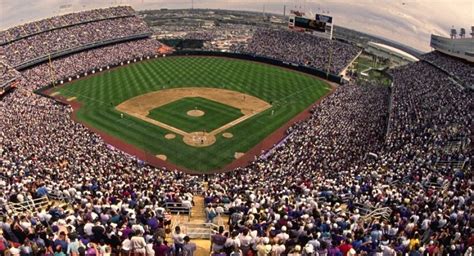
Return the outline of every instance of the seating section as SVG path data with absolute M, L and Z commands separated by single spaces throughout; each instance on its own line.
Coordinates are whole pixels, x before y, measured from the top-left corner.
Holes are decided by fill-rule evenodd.
M 351 63 L 361 50 L 354 46 L 334 40 L 330 40 L 305 33 L 296 32 L 287 30 L 258 29 L 250 40 L 246 45 L 234 45 L 231 49 L 232 51 L 262 56 L 279 60 L 282 60 L 302 65 L 305 65 L 326 71 L 330 62 L 329 72 L 334 74 L 338 74 Z
M 133 233 L 137 241 L 147 237 L 147 248 L 160 248 L 166 230 L 180 224 L 172 222 L 168 212 L 189 214 L 194 195 L 203 195 L 208 213 L 229 214 L 228 237 L 222 230 L 211 232 L 212 224 L 188 224 L 189 235 L 198 238 L 212 236 L 213 242 L 218 241 L 211 249 L 220 255 L 237 248 L 243 254 L 301 255 L 344 255 L 472 255 L 472 244 L 472 128 L 474 124 L 474 92 L 458 85 L 439 66 L 467 82 L 471 80 L 466 65 L 433 53 L 424 57 L 434 65 L 421 61 L 390 70 L 394 86 L 389 88 L 373 84 L 359 85 L 351 83 L 339 87 L 312 109 L 310 118 L 289 127 L 286 140 L 248 165 L 226 173 L 210 174 L 204 177 L 153 167 L 109 146 L 98 135 L 71 119 L 72 108 L 32 92 L 50 83 L 50 63 L 42 64 L 17 73 L 6 63 L 0 63 L 1 82 L 17 77 L 21 80 L 18 90 L 4 96 L 0 103 L 0 213 L 10 217 L 2 219 L 1 226 L 9 253 L 20 255 L 20 249 L 27 254 L 33 248 L 44 251 L 65 250 L 78 239 L 85 242 L 91 255 L 115 254 L 129 250 L 129 234 Z M 338 72 L 359 52 L 355 47 L 289 31 L 258 30 L 247 46 L 233 50 L 276 58 L 323 69 L 331 48 L 334 60 L 331 71 Z M 160 44 L 153 39 L 141 39 L 98 48 L 55 59 L 51 62 L 58 79 L 66 79 L 79 74 L 125 61 L 154 55 Z M 88 28 L 97 29 L 94 22 L 116 26 L 117 33 L 106 27 L 100 34 L 87 29 L 73 32 L 85 38 L 47 40 L 43 46 L 34 46 L 24 53 L 12 53 L 12 45 L 27 46 L 30 39 L 49 33 L 79 28 L 82 24 L 47 32 L 6 44 L 6 54 L 15 64 L 51 50 L 63 50 L 67 43 L 79 45 L 147 30 L 139 21 L 126 26 L 122 21 L 135 21 L 135 16 L 87 23 Z M 66 207 L 50 206 L 46 197 L 67 202 Z M 60 231 L 68 229 L 68 239 L 63 239 Z M 54 19 L 47 23 L 62 25 Z M 17 38 L 22 32 L 12 32 Z
M 20 75 L 18 71 L 12 68 L 7 64 L 4 62 L 0 61 L 0 89 L 4 86 L 8 85 L 10 82 L 14 81 L 19 78 Z
M 109 19 L 119 17 L 133 16 L 135 13 L 131 7 L 126 6 L 122 7 L 115 7 L 72 13 L 60 16 L 56 16 L 49 18 L 20 25 L 0 32 L 0 45 L 22 38 L 50 30 L 61 28 L 77 24 L 99 20 L 104 19 Z
M 28 83 L 28 87 L 34 89 L 38 89 L 52 83 L 50 72 L 52 66 L 53 68 L 56 82 L 62 80 L 66 81 L 70 78 L 95 70 L 109 66 L 119 65 L 121 62 L 125 62 L 130 60 L 149 57 L 157 55 L 157 50 L 160 46 L 159 42 L 153 39 L 142 39 L 94 49 L 78 53 L 54 60 L 50 63 L 44 63 L 21 72 L 25 79 Z
M 150 32 L 143 20 L 137 17 L 120 18 L 96 21 L 50 31 L 42 33 L 23 39 L 18 40 L 2 46 L 7 59 L 10 63 L 14 67 L 33 59 L 50 55 L 62 51 L 75 48 L 89 44 L 97 43 L 102 41 L 142 34 Z
M 457 59 L 437 51 L 433 51 L 422 56 L 425 61 L 429 62 L 451 74 L 457 78 L 465 85 L 469 86 L 474 87 L 474 64 L 463 60 Z

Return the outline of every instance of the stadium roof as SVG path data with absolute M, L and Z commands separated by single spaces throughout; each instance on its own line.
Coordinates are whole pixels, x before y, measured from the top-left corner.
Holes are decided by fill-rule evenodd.
M 384 51 L 386 51 L 396 55 L 399 55 L 400 57 L 408 59 L 414 61 L 418 61 L 418 58 L 406 52 L 394 47 L 379 43 L 371 42 L 369 42 L 369 46 L 370 45 Z

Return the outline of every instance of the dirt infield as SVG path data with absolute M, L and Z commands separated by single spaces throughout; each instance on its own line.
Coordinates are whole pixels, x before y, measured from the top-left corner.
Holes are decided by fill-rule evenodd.
M 200 110 L 191 110 L 187 112 L 188 117 L 189 116 L 196 117 L 200 117 L 205 115 L 205 112 Z
M 236 159 L 238 159 L 244 156 L 245 154 L 246 153 L 239 152 L 235 152 L 234 157 Z
M 206 147 L 211 145 L 215 143 L 217 138 L 213 135 L 205 132 L 192 132 L 183 137 L 183 141 L 188 145 L 195 147 Z
M 171 133 L 167 134 L 164 136 L 164 137 L 169 140 L 176 138 L 176 135 Z
M 165 161 L 167 160 L 167 156 L 162 154 L 158 154 L 160 155 L 156 155 L 157 158 L 162 160 Z
M 233 134 L 228 132 L 226 132 L 222 134 L 223 137 L 229 139 L 233 137 Z
M 70 83 L 66 83 L 55 88 L 46 89 L 37 93 L 53 98 L 65 105 L 71 105 L 74 111 L 70 114 L 72 119 L 88 128 L 92 132 L 98 134 L 106 144 L 110 145 L 114 148 L 139 159 L 152 166 L 169 170 L 178 170 L 190 174 L 202 175 L 204 174 L 225 172 L 234 170 L 236 168 L 245 166 L 254 161 L 256 157 L 271 149 L 286 136 L 286 132 L 289 127 L 295 123 L 306 119 L 311 115 L 310 111 L 314 106 L 319 104 L 323 99 L 329 96 L 334 92 L 338 85 L 337 84 L 317 77 L 331 85 L 331 91 L 310 106 L 278 129 L 266 137 L 266 138 L 249 150 L 242 156 L 226 166 L 217 170 L 213 170 L 212 172 L 204 173 L 188 169 L 160 159 L 155 155 L 148 153 L 144 150 L 128 143 L 121 139 L 94 127 L 78 119 L 76 115 L 78 110 L 82 105 L 75 99 L 68 102 L 66 97 L 53 93 L 59 87 L 67 86 Z M 313 75 L 283 67 L 279 67 L 293 72 L 297 72 L 309 76 L 314 77 Z M 256 62 L 262 65 L 270 65 L 264 63 Z M 102 72 L 98 72 L 92 75 L 98 75 Z M 117 69 L 121 66 L 110 69 Z M 180 58 L 174 56 L 170 58 Z M 77 80 L 86 79 L 85 77 Z
M 80 102 L 74 101 L 68 102 L 64 96 L 57 95 L 52 98 L 63 104 L 69 105 L 73 108 L 73 112 L 71 114 L 71 118 L 76 122 L 80 123 L 86 127 L 91 131 L 99 135 L 107 144 L 111 145 L 115 148 L 128 154 L 134 156 L 152 166 L 159 168 L 163 168 L 167 170 L 178 170 L 188 174 L 201 175 L 210 174 L 208 173 L 197 172 L 174 164 L 168 161 L 165 161 L 141 149 L 107 133 L 89 125 L 86 123 L 79 120 L 76 115 L 81 106 Z M 325 98 L 333 94 L 338 85 L 332 82 L 326 81 L 331 87 L 331 91 L 327 94 L 319 99 L 313 104 L 268 136 L 263 140 L 248 151 L 242 156 L 226 166 L 209 173 L 219 173 L 228 172 L 240 167 L 246 166 L 258 156 L 271 149 L 286 136 L 286 132 L 289 127 L 298 122 L 306 119 L 311 115 L 310 110 L 321 102 Z M 53 89 L 43 91 L 42 94 L 49 97 Z
M 134 97 L 120 104 L 116 108 L 117 110 L 124 113 L 155 125 L 159 126 L 172 132 L 183 136 L 183 142 L 194 147 L 206 147 L 215 143 L 216 139 L 216 135 L 256 115 L 270 108 L 270 104 L 256 97 L 235 91 L 217 88 L 186 87 L 182 88 L 168 89 L 152 92 Z M 201 97 L 239 109 L 244 115 L 210 132 L 199 131 L 191 133 L 186 132 L 172 126 L 148 117 L 150 111 L 159 107 L 186 97 Z M 186 113 L 192 116 L 201 116 L 205 113 L 200 110 L 191 110 Z

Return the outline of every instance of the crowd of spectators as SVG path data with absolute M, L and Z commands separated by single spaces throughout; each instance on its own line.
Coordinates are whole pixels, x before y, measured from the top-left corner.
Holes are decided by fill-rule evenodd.
M 425 61 L 427 61 L 448 72 L 460 80 L 461 80 L 464 85 L 474 86 L 474 64 L 469 62 L 454 58 L 437 51 L 433 51 L 422 56 Z
M 20 75 L 18 71 L 14 69 L 4 62 L 0 60 L 0 88 L 7 83 L 20 77 Z
M 40 212 L 29 213 L 23 212 L 16 215 L 10 211 L 5 218 L 0 219 L 0 228 L 12 251 L 20 250 L 22 255 L 41 255 L 45 251 L 56 252 L 59 243 L 63 252 L 70 255 L 70 247 L 77 249 L 78 245 L 71 245 L 76 241 L 82 242 L 87 250 L 105 250 L 105 244 L 115 254 L 120 248 L 131 251 L 132 245 L 121 245 L 128 239 L 139 234 L 145 237 L 147 243 L 163 242 L 164 229 L 170 225 L 170 219 L 162 207 L 165 202 L 178 202 L 191 205 L 193 194 L 199 191 L 201 184 L 196 177 L 186 176 L 179 172 L 167 171 L 157 171 L 150 167 L 137 164 L 137 160 L 119 151 L 112 150 L 96 135 L 70 118 L 70 108 L 59 104 L 31 92 L 26 84 L 7 96 L 0 103 L 2 118 L 0 126 L 0 168 L 5 179 L 0 181 L 1 191 L 1 203 L 23 203 L 56 191 L 74 201 L 73 208 L 55 206 L 51 206 Z M 68 243 L 64 242 L 66 237 L 62 232 L 68 235 Z
M 99 20 L 121 17 L 131 16 L 135 15 L 135 11 L 130 6 L 121 6 L 117 7 L 113 7 L 102 9 L 97 9 L 58 16 L 53 17 L 16 26 L 0 32 L 0 45 L 14 40 L 32 35 L 50 30 L 56 29 L 77 24 Z
M 329 71 L 334 74 L 338 74 L 351 63 L 361 50 L 354 46 L 334 40 L 330 40 L 304 33 L 280 29 L 276 30 L 272 29 L 259 29 L 254 34 L 252 38 L 245 44 L 238 44 L 232 47 L 231 51 L 256 55 L 262 56 L 279 60 L 284 60 L 301 65 L 305 65 L 326 71 L 330 62 Z
M 94 70 L 98 72 L 100 68 L 105 69 L 109 67 L 123 63 L 131 60 L 149 57 L 153 57 L 157 54 L 157 50 L 160 46 L 159 42 L 153 39 L 142 39 L 94 49 L 54 60 L 50 63 L 45 63 L 23 71 L 22 74 L 29 83 L 30 88 L 34 89 L 38 89 L 52 82 L 51 71 L 53 67 L 54 81 L 62 81 L 66 82 L 70 78 L 74 79 L 78 75 L 82 75 L 87 72 Z
M 165 237 L 171 232 L 170 217 L 163 207 L 165 202 L 178 202 L 191 207 L 194 194 L 202 194 L 209 205 L 206 211 L 209 222 L 215 219 L 215 215 L 229 212 L 230 216 L 227 230 L 221 227 L 211 239 L 212 255 L 400 255 L 471 255 L 474 242 L 473 178 L 471 173 L 473 112 L 474 107 L 473 92 L 456 85 L 446 74 L 428 63 L 421 61 L 392 70 L 393 87 L 348 84 L 339 87 L 312 110 L 309 118 L 290 127 L 284 141 L 245 167 L 238 168 L 228 173 L 209 175 L 205 178 L 149 166 L 133 157 L 110 147 L 100 137 L 70 118 L 71 108 L 35 94 L 33 90 L 49 84 L 51 76 L 49 63 L 21 71 L 22 80 L 17 89 L 0 100 L 0 209 L 7 212 L 0 220 L 0 252 L 8 251 L 14 255 L 119 255 L 169 255 L 171 251 L 193 252 L 195 247 L 177 226 L 173 233 L 173 244 L 167 244 Z M 321 68 L 329 47 L 333 47 L 333 72 L 339 72 L 357 53 L 357 48 L 337 42 L 288 31 L 259 30 L 242 51 Z M 100 48 L 53 60 L 52 65 L 59 80 L 125 61 L 153 55 L 160 44 L 150 38 Z M 55 193 L 69 199 L 69 205 L 61 206 L 54 204 L 38 212 L 12 212 L 11 203 L 23 203 Z M 204 179 L 210 185 L 202 192 Z
M 393 255 L 472 255 L 474 240 L 473 223 L 472 186 L 473 182 L 470 163 L 472 155 L 471 141 L 473 122 L 473 92 L 465 90 L 452 83 L 444 73 L 424 62 L 418 62 L 392 71 L 394 83 L 391 99 L 391 111 L 387 113 L 384 90 L 367 87 L 346 86 L 339 89 L 317 107 L 309 120 L 290 129 L 291 138 L 268 158 L 256 161 L 253 165 L 232 173 L 217 175 L 210 181 L 211 187 L 206 193 L 206 202 L 219 205 L 231 213 L 230 221 L 231 233 L 213 236 L 213 250 L 229 252 L 236 244 L 243 253 L 252 251 L 259 255 Z M 464 147 L 449 148 L 452 140 L 465 142 Z M 465 162 L 464 172 L 458 165 L 442 164 L 447 162 Z M 388 130 L 383 130 L 386 113 L 390 115 Z M 380 218 L 369 218 L 362 212 L 375 211 L 371 216 Z
M 117 39 L 151 32 L 142 19 L 134 16 L 122 18 L 109 19 L 86 23 L 41 33 L 27 38 L 18 40 L 2 46 L 7 59 L 12 66 L 16 66 L 36 58 L 47 56 L 54 53 L 83 46 L 88 44 L 100 42 L 113 39 Z

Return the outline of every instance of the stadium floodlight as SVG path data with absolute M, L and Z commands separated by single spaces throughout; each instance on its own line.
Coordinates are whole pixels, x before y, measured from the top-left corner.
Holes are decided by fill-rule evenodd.
M 450 34 L 451 38 L 456 38 L 457 34 L 457 32 L 455 28 L 452 28 Z

